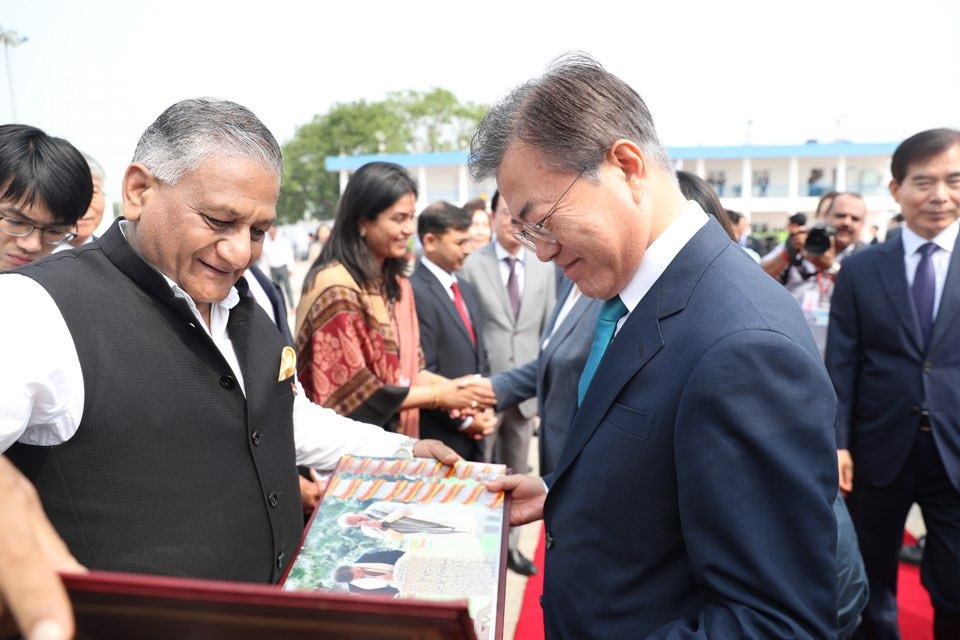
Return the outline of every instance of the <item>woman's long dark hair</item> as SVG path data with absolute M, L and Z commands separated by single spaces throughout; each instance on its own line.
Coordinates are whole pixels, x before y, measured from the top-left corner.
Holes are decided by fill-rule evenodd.
M 316 272 L 334 262 L 340 262 L 363 289 L 382 290 L 390 300 L 398 300 L 400 296 L 399 279 L 408 267 L 405 258 L 385 258 L 381 270 L 360 234 L 360 223 L 364 220 L 372 221 L 402 197 L 412 193 L 416 199 L 418 192 L 416 182 L 405 168 L 393 163 L 381 162 L 371 162 L 360 167 L 351 177 L 340 199 L 331 235 L 305 278 L 304 291 L 309 286 Z

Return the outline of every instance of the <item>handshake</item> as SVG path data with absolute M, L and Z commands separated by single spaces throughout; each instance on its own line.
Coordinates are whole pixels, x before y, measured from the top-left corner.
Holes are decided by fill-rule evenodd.
M 489 379 L 476 374 L 450 379 L 432 375 L 429 379 L 429 384 L 433 394 L 433 404 L 423 408 L 446 410 L 453 419 L 463 419 L 462 431 L 477 441 L 494 432 L 497 420 L 494 409 L 496 397 Z

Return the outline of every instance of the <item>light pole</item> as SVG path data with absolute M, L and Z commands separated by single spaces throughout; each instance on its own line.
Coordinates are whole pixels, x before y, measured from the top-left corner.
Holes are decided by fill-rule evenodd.
M 20 36 L 16 31 L 6 31 L 0 26 L 0 41 L 4 45 L 4 50 L 9 90 L 11 106 L 11 121 L 16 123 L 16 117 L 14 91 L 10 62 L 9 48 L 17 46 L 29 40 L 24 36 Z

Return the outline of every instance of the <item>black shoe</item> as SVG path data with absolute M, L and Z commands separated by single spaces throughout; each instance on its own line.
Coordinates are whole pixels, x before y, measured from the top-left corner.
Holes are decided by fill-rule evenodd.
M 531 576 L 537 573 L 537 567 L 532 561 L 522 555 L 518 550 L 508 550 L 507 561 L 507 567 L 511 570 L 521 575 L 527 576 Z
M 901 547 L 899 554 L 899 559 L 904 562 L 915 565 L 921 565 L 925 542 L 925 536 L 921 536 L 914 545 L 905 545 Z

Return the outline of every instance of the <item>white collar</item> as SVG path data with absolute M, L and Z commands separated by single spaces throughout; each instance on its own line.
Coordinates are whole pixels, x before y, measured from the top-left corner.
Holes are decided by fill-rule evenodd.
M 239 303 L 240 297 L 235 286 L 231 287 L 227 297 L 219 302 L 211 303 L 211 326 L 207 327 L 194 301 L 185 290 L 169 277 L 158 270 L 155 266 L 144 260 L 149 265 L 156 270 L 167 282 L 176 297 L 185 300 L 195 317 L 200 321 L 200 325 L 213 337 L 221 333 L 225 333 L 227 321 L 229 317 L 229 311 Z M 128 221 L 122 220 L 120 224 L 120 229 L 126 239 Z
M 901 233 L 905 256 L 912 256 L 920 247 L 928 242 L 932 242 L 945 251 L 949 253 L 953 251 L 960 229 L 960 223 L 956 220 L 930 240 L 920 236 L 904 224 Z
M 434 263 L 425 256 L 421 256 L 421 263 L 426 268 L 437 278 L 445 290 L 449 290 L 452 284 L 458 281 L 455 276 L 440 267 Z
M 495 238 L 492 242 L 498 263 L 502 262 L 504 259 L 509 257 L 516 258 L 520 264 L 524 264 L 525 258 L 526 248 L 522 246 L 521 247 L 516 256 L 511 255 Z
M 708 216 L 695 201 L 688 201 L 687 205 L 678 217 L 649 245 L 644 253 L 638 270 L 620 293 L 620 298 L 631 313 L 688 242 L 708 221 Z

